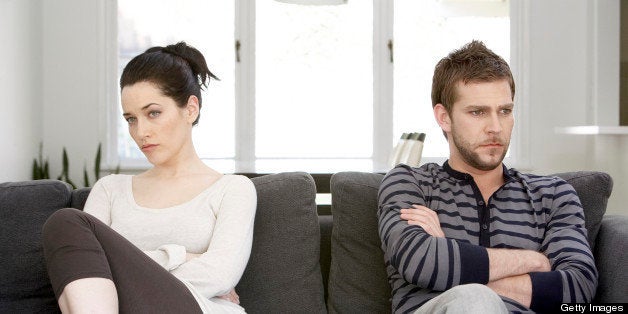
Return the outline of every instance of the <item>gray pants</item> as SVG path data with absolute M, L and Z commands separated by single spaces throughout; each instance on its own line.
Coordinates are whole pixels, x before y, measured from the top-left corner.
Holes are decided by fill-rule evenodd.
M 499 295 L 485 285 L 477 284 L 467 284 L 454 287 L 427 302 L 414 312 L 415 314 L 452 313 L 470 314 L 475 313 L 508 313 L 508 310 Z

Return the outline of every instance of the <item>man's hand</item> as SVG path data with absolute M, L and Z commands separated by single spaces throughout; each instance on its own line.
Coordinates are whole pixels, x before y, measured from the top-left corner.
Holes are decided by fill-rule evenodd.
M 231 289 L 227 294 L 220 296 L 217 297 L 223 299 L 224 299 L 233 303 L 237 304 L 241 303 L 239 301 L 239 297 L 235 291 L 235 289 Z
M 412 208 L 404 209 L 400 209 L 402 219 L 407 220 L 409 225 L 417 225 L 423 228 L 426 232 L 432 236 L 444 238 L 445 237 L 444 233 L 441 228 L 439 220 L 436 212 L 424 206 L 418 205 L 412 205 Z

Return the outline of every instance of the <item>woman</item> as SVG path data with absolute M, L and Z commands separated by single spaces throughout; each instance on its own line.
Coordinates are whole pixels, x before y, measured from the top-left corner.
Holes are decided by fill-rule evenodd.
M 51 216 L 44 226 L 43 245 L 50 279 L 62 312 L 100 311 L 104 313 L 120 312 L 154 313 L 243 312 L 234 289 L 244 270 L 250 254 L 256 203 L 256 190 L 248 178 L 235 175 L 224 175 L 206 166 L 196 153 L 192 141 L 192 127 L 198 123 L 201 106 L 201 90 L 214 76 L 208 69 L 204 58 L 198 50 L 182 42 L 168 47 L 153 47 L 130 61 L 123 71 L 120 81 L 123 116 L 128 123 L 130 135 L 154 167 L 138 175 L 109 175 L 99 180 L 90 192 L 83 212 L 72 209 L 63 209 Z

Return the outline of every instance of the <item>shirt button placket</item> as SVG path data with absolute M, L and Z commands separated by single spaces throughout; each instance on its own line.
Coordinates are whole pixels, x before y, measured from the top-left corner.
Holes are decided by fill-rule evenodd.
M 480 233 L 481 233 L 480 239 L 481 245 L 486 246 L 488 246 L 489 241 L 487 231 L 489 227 L 488 224 L 489 217 L 488 216 L 488 210 L 486 205 L 484 201 L 480 199 L 477 203 L 480 211 L 482 211 L 483 214 L 480 223 L 481 223 L 480 227 L 481 229 Z

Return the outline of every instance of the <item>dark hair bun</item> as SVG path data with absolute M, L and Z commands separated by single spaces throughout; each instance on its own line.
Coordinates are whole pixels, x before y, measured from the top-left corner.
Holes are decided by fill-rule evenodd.
M 219 80 L 208 68 L 206 61 L 202 54 L 197 49 L 186 44 L 185 42 L 181 41 L 181 42 L 163 47 L 154 47 L 150 49 L 159 48 L 162 52 L 171 54 L 179 57 L 185 60 L 191 68 L 193 74 L 199 78 L 199 85 L 206 86 L 210 78 Z

